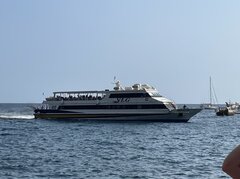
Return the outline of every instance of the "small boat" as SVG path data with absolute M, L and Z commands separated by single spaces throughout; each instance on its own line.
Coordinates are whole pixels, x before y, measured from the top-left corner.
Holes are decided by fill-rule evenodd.
M 233 110 L 232 110 L 228 107 L 219 107 L 216 111 L 216 115 L 219 116 L 231 116 L 235 114 Z
M 187 108 L 185 105 L 183 108 L 179 109 L 173 101 L 164 97 L 152 86 L 145 84 L 135 84 L 129 87 L 122 87 L 119 81 L 117 81 L 113 90 L 95 91 L 69 91 L 53 92 L 53 96 L 45 99 L 40 107 L 34 110 L 34 117 L 40 119 L 70 119 L 93 120 L 106 120 L 113 121 L 111 120 L 122 121 L 150 121 L 173 122 L 185 122 L 202 110 L 199 108 Z
M 203 109 L 210 110 L 214 110 L 218 108 L 217 106 L 212 104 L 213 103 L 203 103 L 199 106 Z
M 237 113 L 239 108 L 239 104 L 237 103 L 227 103 L 226 101 L 226 106 L 224 107 L 220 107 L 217 109 L 216 110 L 216 115 L 219 116 L 231 116 Z

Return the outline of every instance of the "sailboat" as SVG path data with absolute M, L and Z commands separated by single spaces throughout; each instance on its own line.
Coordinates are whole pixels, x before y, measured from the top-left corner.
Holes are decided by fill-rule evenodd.
M 210 84 L 209 91 L 210 92 L 209 99 L 209 103 L 203 103 L 200 105 L 202 109 L 206 109 L 215 110 L 219 107 L 215 104 L 218 104 L 218 102 L 216 94 L 214 89 L 213 86 L 211 77 L 210 76 L 209 83 Z

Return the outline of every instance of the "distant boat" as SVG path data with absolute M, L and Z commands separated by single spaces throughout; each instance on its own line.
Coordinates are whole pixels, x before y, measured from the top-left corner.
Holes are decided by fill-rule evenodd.
M 211 77 L 210 76 L 209 83 L 210 85 L 209 90 L 209 94 L 210 92 L 209 97 L 209 103 L 203 103 L 200 105 L 202 109 L 206 109 L 215 110 L 218 108 L 217 104 L 218 102 L 216 94 L 214 89 L 213 86 Z
M 219 116 L 231 116 L 237 113 L 239 108 L 239 104 L 237 103 L 227 103 L 226 101 L 226 106 L 224 107 L 220 107 L 217 109 L 216 110 L 216 115 Z

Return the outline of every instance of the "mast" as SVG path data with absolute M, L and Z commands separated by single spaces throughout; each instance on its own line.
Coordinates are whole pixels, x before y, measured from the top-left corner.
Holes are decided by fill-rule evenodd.
M 211 75 L 210 78 L 210 105 L 212 105 L 212 88 Z

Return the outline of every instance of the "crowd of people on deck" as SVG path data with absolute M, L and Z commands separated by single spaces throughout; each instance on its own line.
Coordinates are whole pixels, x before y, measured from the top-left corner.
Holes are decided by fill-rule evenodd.
M 76 95 L 71 95 L 65 96 L 55 95 L 57 96 L 47 98 L 48 101 L 57 101 L 55 100 L 59 101 L 66 100 L 70 101 L 77 100 L 101 100 L 103 99 L 105 95 L 97 96 L 99 95 L 87 95 L 89 94 L 83 95 L 79 95 L 80 94 Z

